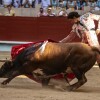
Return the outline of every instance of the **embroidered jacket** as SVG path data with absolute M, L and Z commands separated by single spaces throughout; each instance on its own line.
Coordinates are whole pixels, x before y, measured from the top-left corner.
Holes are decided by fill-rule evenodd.
M 76 34 L 80 39 L 81 37 L 82 42 L 83 42 L 87 43 L 91 37 L 92 36 L 88 36 L 92 34 L 89 33 L 92 33 L 93 30 L 96 35 L 95 30 L 95 25 L 94 20 L 97 20 L 98 22 L 98 28 L 96 29 L 100 29 L 100 15 L 96 15 L 91 13 L 87 13 L 85 14 L 80 17 L 80 21 L 76 23 L 72 26 L 72 30 L 70 34 L 62 40 L 59 42 L 69 42 L 73 40 L 75 36 L 75 32 Z M 90 37 L 89 39 L 87 38 L 87 36 Z

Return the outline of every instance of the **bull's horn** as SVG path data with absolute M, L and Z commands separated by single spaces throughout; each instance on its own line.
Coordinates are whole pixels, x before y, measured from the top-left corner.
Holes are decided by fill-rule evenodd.
M 0 62 L 6 62 L 8 60 L 3 59 L 5 60 L 0 60 Z

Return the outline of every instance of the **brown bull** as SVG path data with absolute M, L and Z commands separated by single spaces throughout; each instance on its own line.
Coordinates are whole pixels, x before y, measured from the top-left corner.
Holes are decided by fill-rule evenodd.
M 59 43 L 45 42 L 42 44 L 40 44 L 36 47 L 32 46 L 27 48 L 18 55 L 14 61 L 9 61 L 4 63 L 0 70 L 0 77 L 6 76 L 7 74 L 8 79 L 2 82 L 3 86 L 4 85 L 8 83 L 14 78 L 19 75 L 29 75 L 36 72 L 38 70 L 40 71 L 39 75 L 43 76 L 43 81 L 42 79 L 43 85 L 47 85 L 50 79 L 50 76 L 62 73 L 64 74 L 68 68 L 69 66 L 73 72 L 78 80 L 79 81 L 74 84 L 69 86 L 69 90 L 74 90 L 78 88 L 83 85 L 83 84 L 87 82 L 87 80 L 85 76 L 85 73 L 92 68 L 92 67 L 95 63 L 97 58 L 97 55 L 100 53 L 98 49 L 94 47 L 91 47 L 86 44 L 82 43 Z M 44 81 L 45 80 L 47 81 Z

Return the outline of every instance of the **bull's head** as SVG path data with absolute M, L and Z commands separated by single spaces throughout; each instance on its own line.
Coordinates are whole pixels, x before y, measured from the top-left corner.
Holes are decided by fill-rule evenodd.
M 0 71 L 0 77 L 7 77 L 7 76 L 11 70 L 13 66 L 13 65 L 12 61 L 7 61 L 1 66 Z

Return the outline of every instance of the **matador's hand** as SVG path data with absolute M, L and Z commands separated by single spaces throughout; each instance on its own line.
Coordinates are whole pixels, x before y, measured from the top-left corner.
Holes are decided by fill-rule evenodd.
M 97 36 L 100 32 L 100 29 L 97 29 L 96 32 Z

